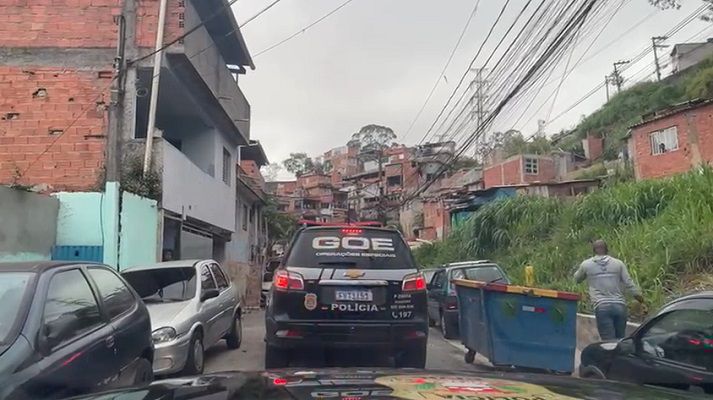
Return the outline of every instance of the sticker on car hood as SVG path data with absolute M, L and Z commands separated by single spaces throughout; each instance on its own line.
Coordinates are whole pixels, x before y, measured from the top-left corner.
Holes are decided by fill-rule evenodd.
M 414 400 L 441 400 L 448 399 L 473 400 L 578 400 L 575 398 L 555 393 L 544 387 L 528 383 L 499 379 L 468 377 L 429 375 L 405 375 L 401 376 L 386 376 L 377 378 L 375 382 L 393 389 L 391 396 L 403 399 Z

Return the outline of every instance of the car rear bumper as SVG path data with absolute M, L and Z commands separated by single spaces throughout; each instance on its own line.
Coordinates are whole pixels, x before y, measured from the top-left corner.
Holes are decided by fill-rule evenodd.
M 268 345 L 280 348 L 303 348 L 308 347 L 331 348 L 354 348 L 367 347 L 400 348 L 423 343 L 427 340 L 428 328 L 426 321 L 389 322 L 377 321 L 372 322 L 362 321 L 282 321 L 266 318 L 266 341 Z
M 191 339 L 191 335 L 184 335 L 169 342 L 156 344 L 154 353 L 153 370 L 154 374 L 159 375 L 166 375 L 180 372 L 184 367 L 188 357 L 189 347 Z

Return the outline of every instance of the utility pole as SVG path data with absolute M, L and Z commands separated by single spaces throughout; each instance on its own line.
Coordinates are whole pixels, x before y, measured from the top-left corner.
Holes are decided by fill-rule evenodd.
M 618 68 L 621 65 L 625 65 L 629 63 L 629 59 L 624 61 L 618 61 L 613 63 L 614 69 L 613 75 L 612 78 L 614 82 L 617 87 L 617 92 L 620 92 L 622 83 L 623 83 L 623 79 L 620 74 Z
M 113 65 L 113 72 L 114 76 L 110 91 L 110 102 L 108 112 L 108 117 L 106 173 L 106 182 L 119 182 L 120 178 L 120 164 L 121 158 L 120 154 L 121 146 L 122 126 L 123 128 L 122 118 L 124 93 L 125 55 L 126 31 L 126 22 L 123 15 L 120 15 L 115 19 L 119 26 L 118 33 L 118 41 L 117 50 Z
M 470 86 L 471 96 L 469 102 L 471 109 L 470 115 L 471 117 L 471 121 L 475 120 L 477 121 L 476 132 L 480 132 L 484 121 L 484 117 L 487 111 L 484 107 L 485 101 L 488 97 L 486 84 L 489 82 L 482 76 L 488 70 L 485 68 L 474 68 L 470 70 L 475 72 L 476 76 L 471 82 Z M 485 134 L 479 133 L 476 144 L 476 148 L 483 144 Z
M 655 65 L 656 71 L 657 81 L 661 80 L 660 64 L 659 63 L 657 49 L 660 48 L 664 48 L 668 46 L 659 44 L 660 42 L 665 40 L 669 38 L 665 36 L 656 36 L 651 38 L 652 42 L 653 52 L 655 60 Z
M 609 101 L 610 97 L 609 91 L 609 87 L 610 79 L 608 75 L 605 75 L 604 79 L 606 94 L 606 98 L 607 102 Z

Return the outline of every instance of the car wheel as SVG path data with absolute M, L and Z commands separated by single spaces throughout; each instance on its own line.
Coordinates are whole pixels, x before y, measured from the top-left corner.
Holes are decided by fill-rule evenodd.
M 137 362 L 134 374 L 133 382 L 133 386 L 143 386 L 148 384 L 153 381 L 153 374 L 152 363 L 148 360 L 144 358 L 140 358 Z
M 265 369 L 283 368 L 289 366 L 289 361 L 288 354 L 286 350 L 277 348 L 273 346 L 266 345 L 265 356 Z
M 237 349 L 241 346 L 242 336 L 242 328 L 241 317 L 236 313 L 230 332 L 226 337 L 226 343 L 228 348 L 233 349 Z
M 448 322 L 446 318 L 444 313 L 441 313 L 440 318 L 440 325 L 442 334 L 445 339 L 453 339 L 457 337 L 454 333 L 452 328 Z
M 579 374 L 581 378 L 594 379 L 606 379 L 605 374 L 598 368 L 594 366 L 580 366 Z
M 199 375 L 203 373 L 204 367 L 204 348 L 202 340 L 202 335 L 199 333 L 194 333 L 188 350 L 189 352 L 183 372 L 184 375 Z
M 395 358 L 397 368 L 413 368 L 424 369 L 426 365 L 427 351 L 427 344 L 424 340 L 424 343 L 407 347 L 402 353 Z

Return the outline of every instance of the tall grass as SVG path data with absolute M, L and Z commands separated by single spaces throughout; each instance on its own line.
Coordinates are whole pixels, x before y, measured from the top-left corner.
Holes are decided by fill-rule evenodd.
M 522 282 L 524 266 L 531 265 L 535 267 L 538 286 L 585 293 L 585 285 L 576 285 L 572 279 L 572 274 L 581 261 L 591 256 L 591 241 L 600 237 L 608 242 L 611 254 L 625 262 L 634 278 L 640 285 L 649 304 L 656 308 L 669 299 L 690 290 L 693 282 L 700 286 L 702 274 L 713 273 L 713 170 L 705 168 L 697 171 L 667 179 L 622 183 L 573 200 L 551 199 L 521 196 L 490 203 L 453 231 L 445 241 L 422 247 L 416 251 L 417 258 L 424 266 L 475 258 L 490 258 L 502 265 L 515 280 Z M 588 304 L 583 301 L 583 308 L 588 309 Z

